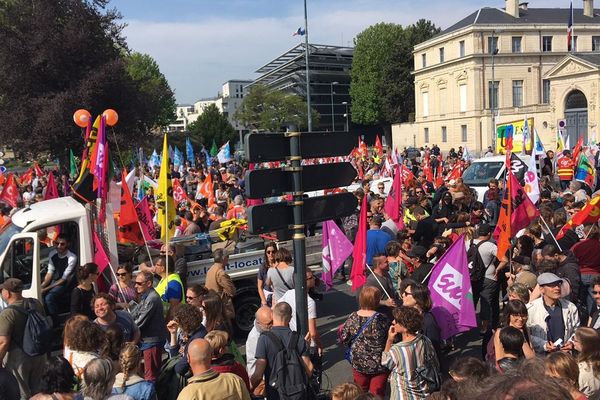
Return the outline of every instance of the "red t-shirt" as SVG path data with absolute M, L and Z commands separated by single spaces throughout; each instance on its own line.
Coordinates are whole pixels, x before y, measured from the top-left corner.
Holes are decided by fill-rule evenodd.
M 596 239 L 586 239 L 575 244 L 571 249 L 578 260 L 581 274 L 592 275 L 600 274 L 600 251 L 598 251 L 600 245 L 600 241 Z

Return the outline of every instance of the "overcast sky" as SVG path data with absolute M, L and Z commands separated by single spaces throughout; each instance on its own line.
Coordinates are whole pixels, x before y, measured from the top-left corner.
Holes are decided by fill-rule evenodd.
M 127 26 L 124 33 L 131 49 L 151 55 L 157 62 L 175 92 L 178 103 L 192 103 L 201 98 L 216 96 L 224 82 L 231 79 L 253 79 L 257 77 L 254 71 L 298 44 L 303 38 L 291 35 L 304 23 L 303 0 L 112 0 L 110 5 L 120 11 Z M 444 29 L 483 6 L 504 7 L 505 0 L 360 0 L 308 0 L 309 33 L 311 43 L 351 46 L 353 38 L 368 26 L 380 22 L 391 22 L 408 26 L 421 18 L 429 19 Z M 529 7 L 569 7 L 569 0 L 529 0 Z M 574 7 L 582 8 L 581 0 L 574 0 Z

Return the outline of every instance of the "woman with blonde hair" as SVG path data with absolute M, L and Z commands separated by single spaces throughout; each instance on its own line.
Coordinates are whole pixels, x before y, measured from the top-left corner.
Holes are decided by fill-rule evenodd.
M 127 343 L 123 347 L 120 353 L 119 362 L 121 372 L 119 372 L 116 376 L 112 391 L 113 394 L 125 394 L 130 396 L 135 400 L 156 400 L 157 397 L 155 388 L 153 383 L 146 381 L 138 375 L 143 355 L 137 346 L 131 343 Z
M 249 377 L 245 367 L 235 360 L 235 356 L 228 352 L 229 335 L 227 332 L 219 330 L 213 330 L 206 335 L 205 338 L 209 343 L 213 350 L 213 354 L 211 362 L 211 368 L 220 373 L 232 373 L 240 377 L 246 385 L 247 388 L 251 393 Z
M 363 394 L 361 387 L 355 383 L 351 383 L 347 382 L 348 383 L 343 383 L 336 386 L 331 393 L 332 400 L 355 400 L 359 395 Z
M 578 361 L 579 373 L 579 389 L 590 398 L 600 398 L 600 334 L 594 328 L 582 327 L 575 330 L 574 347 L 579 353 Z

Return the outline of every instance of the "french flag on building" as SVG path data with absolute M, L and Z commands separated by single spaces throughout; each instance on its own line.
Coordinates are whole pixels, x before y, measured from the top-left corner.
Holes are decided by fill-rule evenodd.
M 304 36 L 306 32 L 304 28 L 299 27 L 297 31 L 294 32 L 292 36 Z
M 570 5 L 569 19 L 567 33 L 567 44 L 569 51 L 574 51 L 574 44 L 573 25 L 574 21 L 573 14 L 573 5 L 572 0 L 571 0 Z

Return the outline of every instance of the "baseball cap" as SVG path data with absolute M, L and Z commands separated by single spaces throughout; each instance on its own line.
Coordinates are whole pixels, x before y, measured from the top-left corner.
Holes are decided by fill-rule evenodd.
M 11 292 L 17 293 L 22 291 L 23 289 L 23 283 L 20 279 L 14 278 L 7 278 L 1 286 L 0 284 L 0 289 L 5 289 Z
M 531 290 L 533 290 L 536 286 L 537 281 L 536 279 L 536 275 L 533 273 L 529 271 L 522 271 L 517 275 L 515 279 L 515 283 L 519 283 L 524 285 L 526 286 Z
M 537 283 L 541 286 L 542 286 L 558 282 L 562 282 L 563 280 L 555 274 L 546 272 L 539 275 L 537 279 Z

